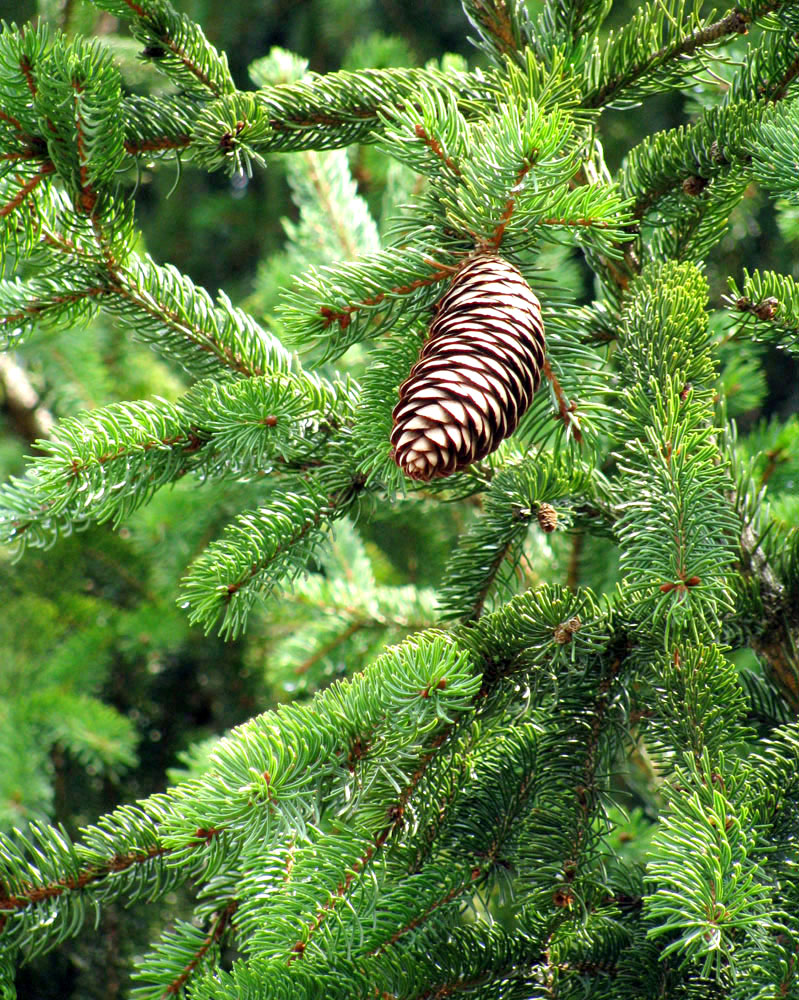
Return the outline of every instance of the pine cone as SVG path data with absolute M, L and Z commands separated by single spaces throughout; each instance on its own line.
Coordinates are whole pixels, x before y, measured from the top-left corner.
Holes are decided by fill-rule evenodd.
M 517 426 L 539 384 L 546 349 L 540 303 L 517 268 L 495 254 L 483 253 L 470 260 L 457 274 L 439 303 L 419 359 L 399 391 L 400 400 L 393 412 L 394 426 L 391 437 L 395 461 L 410 478 L 423 481 L 448 476 L 491 453 Z
M 538 508 L 537 513 L 537 519 L 542 530 L 546 533 L 554 532 L 557 528 L 558 522 L 558 515 L 556 510 L 549 503 L 541 503 Z

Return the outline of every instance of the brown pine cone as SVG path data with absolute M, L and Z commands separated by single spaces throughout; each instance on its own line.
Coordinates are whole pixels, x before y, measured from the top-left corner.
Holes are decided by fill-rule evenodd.
M 463 266 L 440 301 L 421 355 L 399 392 L 400 400 L 393 412 L 394 426 L 391 437 L 395 461 L 410 478 L 423 481 L 448 476 L 488 455 L 515 430 L 538 387 L 545 354 L 545 340 L 540 303 L 517 268 L 493 253 L 480 253 Z

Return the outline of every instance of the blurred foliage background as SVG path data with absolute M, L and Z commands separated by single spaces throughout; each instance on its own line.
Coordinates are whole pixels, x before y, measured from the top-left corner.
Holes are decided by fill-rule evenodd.
M 9 736 L 0 746 L 0 825 L 5 828 L 36 819 L 54 819 L 72 831 L 119 803 L 147 795 L 203 764 L 206 741 L 282 699 L 306 696 L 344 671 L 354 648 L 359 658 L 433 620 L 434 573 L 464 526 L 460 512 L 438 505 L 421 518 L 417 502 L 381 512 L 359 525 L 364 544 L 342 526 L 326 565 L 292 593 L 264 608 L 244 639 L 230 644 L 191 628 L 175 600 L 180 572 L 236 511 L 245 507 L 254 484 L 214 486 L 185 481 L 156 498 L 116 531 L 110 524 L 61 540 L 54 549 L 14 563 L 0 552 L 0 579 L 6 612 L 0 621 L 0 717 Z M 291 274 L 284 221 L 299 218 L 288 178 L 291 157 L 274 155 L 250 180 L 164 168 L 138 176 L 137 214 L 146 248 L 160 262 L 170 262 L 214 294 L 219 288 L 267 322 L 277 289 Z M 246 89 L 248 65 L 277 46 L 299 53 L 316 72 L 372 66 L 420 65 L 451 52 L 479 64 L 459 0 L 235 0 L 174 0 L 176 6 L 201 23 L 212 43 L 227 53 L 235 82 Z M 117 400 L 181 394 L 181 376 L 102 318 L 91 327 L 41 336 L 14 357 L 38 397 L 37 414 L 57 418 Z M 21 973 L 18 995 L 34 1000 L 124 996 L 129 955 L 143 948 L 167 912 L 182 913 L 182 899 L 173 895 L 133 918 L 111 906 L 100 934 L 56 952 Z M 730 412 L 747 431 L 766 462 L 783 447 L 768 422 L 799 410 L 799 376 L 795 362 L 765 347 L 737 345 L 725 356 L 724 383 Z M 728 275 L 739 277 L 743 266 L 773 269 L 798 277 L 799 211 L 772 207 L 753 187 L 731 218 L 728 232 L 707 263 L 712 298 L 721 299 Z M 0 0 L 0 17 L 21 23 L 38 15 L 70 32 L 101 35 L 114 50 L 131 89 L 155 93 L 164 81 L 138 60 L 136 46 L 115 20 L 79 0 Z M 691 92 L 654 98 L 639 110 L 606 113 L 601 134 L 611 170 L 643 135 L 683 123 L 694 105 Z M 8 369 L 0 374 L 0 475 L 18 475 L 41 427 L 15 400 Z M 347 611 L 357 615 L 346 643 L 321 643 L 312 657 L 302 657 L 303 626 L 310 616 L 335 618 L 347 600 L 346 576 L 370 574 L 370 606 Z M 353 178 L 376 218 L 391 178 L 387 159 L 367 146 L 348 150 Z M 563 282 L 588 302 L 592 282 L 578 255 L 563 258 Z M 417 585 L 415 612 L 399 624 L 390 612 L 402 586 Z M 625 835 L 632 851 L 646 844 L 645 802 L 627 823 Z M 566 569 L 578 554 L 558 538 L 542 556 Z M 608 565 L 580 565 L 578 578 L 602 590 Z M 610 25 L 622 23 L 639 4 L 615 2 Z M 765 377 L 751 366 L 755 351 L 763 358 Z M 337 577 L 345 581 L 335 593 L 328 584 Z

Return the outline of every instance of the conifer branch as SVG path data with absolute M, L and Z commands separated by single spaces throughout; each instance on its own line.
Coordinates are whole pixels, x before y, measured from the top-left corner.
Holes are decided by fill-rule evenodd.
M 502 214 L 489 242 L 489 245 L 498 248 L 501 242 L 508 223 L 512 217 L 516 206 L 516 200 L 514 196 L 509 197 Z M 532 163 L 526 163 L 521 167 L 516 176 L 512 191 L 517 190 L 520 186 L 533 165 Z
M 223 54 L 165 0 L 94 0 L 97 7 L 127 19 L 147 58 L 179 91 L 131 95 L 103 44 L 42 29 L 0 29 L 0 220 L 7 259 L 22 270 L 0 284 L 0 318 L 10 344 L 40 327 L 92 375 L 107 339 L 124 358 L 118 329 L 102 328 L 100 346 L 76 345 L 65 329 L 101 309 L 190 375 L 191 387 L 175 401 L 118 402 L 58 421 L 26 474 L 2 489 L 5 522 L 22 546 L 44 546 L 84 524 L 119 521 L 186 473 L 235 482 L 247 505 L 186 571 L 180 598 L 190 621 L 237 638 L 261 597 L 298 579 L 296 593 L 263 616 L 271 685 L 308 694 L 239 726 L 207 753 L 198 749 L 182 784 L 87 827 L 79 844 L 46 824 L 0 840 L 0 978 L 12 979 L 11 954 L 27 960 L 77 934 L 93 907 L 156 898 L 191 878 L 200 885 L 196 924 L 178 920 L 136 965 L 142 996 L 165 999 L 188 989 L 196 999 L 445 996 L 461 992 L 604 992 L 615 999 L 719 990 L 756 997 L 793 980 L 799 897 L 786 849 L 797 837 L 799 726 L 787 716 L 799 703 L 799 533 L 792 529 L 798 422 L 792 418 L 741 435 L 723 434 L 725 399 L 759 406 L 765 387 L 756 344 L 799 346 L 799 285 L 789 276 L 756 271 L 731 288 L 726 329 L 699 263 L 728 230 L 726 218 L 754 177 L 768 197 L 797 203 L 799 16 L 787 0 L 744 0 L 711 22 L 691 0 L 649 0 L 603 47 L 599 33 L 609 0 L 546 0 L 533 26 L 521 0 L 463 0 L 492 70 L 397 69 L 311 74 L 301 59 L 277 52 L 255 65 L 256 92 L 235 89 Z M 523 268 L 543 301 L 549 363 L 535 365 L 550 380 L 491 456 L 413 496 L 391 451 L 392 410 L 445 284 L 485 246 Z M 300 151 L 289 173 L 300 222 L 286 224 L 288 248 L 260 272 L 257 297 L 266 314 L 289 273 L 299 277 L 273 328 L 329 361 L 360 343 L 331 382 L 302 369 L 280 340 L 223 296 L 213 299 L 178 270 L 138 254 L 132 201 L 118 185 L 134 157 L 246 172 L 268 152 Z M 605 163 L 596 113 L 682 87 L 704 67 L 695 95 L 705 109 L 692 125 L 637 140 L 615 177 Z M 413 199 L 387 231 L 358 196 L 343 146 L 373 142 L 393 160 L 387 204 Z M 404 559 L 441 559 L 440 523 L 448 525 L 451 551 L 436 591 L 402 579 Z M 446 421 L 441 386 L 466 410 L 474 399 L 444 361 L 421 420 Z M 736 68 L 716 48 L 765 17 L 763 36 Z M 516 378 L 489 334 L 477 376 Z M 241 957 L 225 972 L 218 947 L 233 923 Z M 596 282 L 591 305 L 577 305 L 589 285 L 570 259 L 579 247 Z M 725 650 L 756 650 L 765 670 L 740 669 Z M 379 505 L 382 524 L 362 543 L 358 525 Z M 217 515 L 198 513 L 192 537 L 210 537 Z M 622 816 L 624 786 L 644 804 L 639 814 Z M 53 723 L 67 745 L 81 746 L 76 724 Z M 434 600 L 456 629 L 434 631 Z M 504 309 L 503 281 L 480 304 Z M 43 356 L 42 384 L 53 385 L 58 364 Z M 512 930 L 489 924 L 502 906 Z M 26 737 L 23 726 L 7 725 L 6 740 Z M 107 382 L 79 400 L 112 394 Z M 777 502 L 760 517 L 763 490 Z M 60 650 L 50 673 L 67 670 Z
M 325 175 L 319 168 L 318 154 L 309 150 L 304 156 L 309 178 L 318 199 L 321 209 L 332 224 L 345 259 L 351 260 L 359 256 L 359 249 L 349 228 L 349 220 L 342 215 L 342 209 L 346 211 L 348 205 L 339 206 L 334 197 L 334 193 Z
M 629 66 L 623 74 L 605 81 L 600 87 L 585 97 L 583 106 L 590 108 L 601 108 L 613 102 L 628 88 L 657 68 L 686 56 L 691 56 L 699 49 L 715 43 L 728 36 L 747 33 L 750 21 L 755 17 L 763 16 L 777 6 L 779 2 L 767 2 L 753 15 L 734 9 L 718 21 L 694 30 L 680 38 L 663 45 L 660 49 L 640 62 Z
M 437 296 L 435 287 L 454 273 L 455 267 L 434 257 L 423 248 L 411 246 L 362 255 L 355 261 L 342 264 L 336 268 L 324 267 L 312 269 L 285 298 L 281 310 L 281 319 L 292 342 L 307 348 L 319 342 L 328 358 L 338 357 L 350 346 L 389 327 L 397 331 L 428 310 Z
M 311 531 L 319 526 L 326 512 L 325 510 L 319 510 L 312 516 L 302 523 L 298 529 L 279 543 L 269 554 L 264 556 L 261 563 L 253 562 L 244 575 L 226 585 L 225 590 L 221 597 L 222 602 L 228 605 L 242 588 L 250 584 L 255 577 L 265 569 L 272 560 L 280 557 L 303 541 Z
M 415 134 L 433 153 L 455 176 L 461 176 L 461 172 L 455 161 L 445 153 L 439 141 L 433 136 L 428 135 L 424 128 L 421 124 L 417 124 L 414 129 Z
M 30 906 L 56 898 L 66 893 L 82 891 L 91 885 L 109 876 L 123 872 L 136 865 L 141 865 L 168 854 L 170 849 L 160 845 L 150 847 L 143 851 L 111 856 L 101 865 L 91 865 L 81 870 L 75 875 L 53 882 L 40 885 L 27 885 L 10 892 L 3 888 L 0 892 L 0 911 L 7 911 L 0 915 L 0 934 L 5 928 L 5 924 L 8 918 L 8 911 L 17 912 Z
M 407 295 L 419 288 L 427 287 L 452 277 L 453 269 L 444 267 L 436 262 L 430 260 L 428 265 L 440 268 L 428 277 L 416 279 L 405 284 L 394 286 L 346 307 L 338 312 L 334 312 L 329 306 L 322 306 L 319 311 L 324 320 L 324 329 L 336 323 L 344 330 L 351 324 L 353 315 L 360 311 L 380 304 L 390 297 L 399 297 Z
M 53 173 L 55 169 L 52 163 L 47 163 L 41 164 L 37 173 L 27 180 L 20 176 L 17 177 L 20 187 L 12 199 L 0 207 L 0 218 L 4 217 L 17 210 L 34 191 L 45 177 Z
M 445 742 L 450 739 L 455 729 L 455 722 L 441 727 L 413 773 L 395 800 L 386 811 L 388 822 L 376 833 L 359 858 L 349 864 L 347 872 L 340 881 L 330 899 L 325 902 L 313 916 L 302 937 L 290 947 L 289 965 L 305 954 L 309 943 L 338 905 L 358 884 L 368 867 L 374 864 L 391 839 L 405 824 L 405 809 L 428 769 L 437 758 L 437 753 Z M 454 886 L 452 891 L 433 905 L 432 912 L 466 891 L 467 884 Z M 435 683 L 435 690 L 446 690 L 448 680 L 444 675 Z M 418 693 L 421 699 L 428 699 L 432 692 L 429 686 Z M 470 882 L 479 877 L 479 872 L 472 871 Z M 404 933 L 411 930 L 410 925 Z
M 187 313 L 168 305 L 166 301 L 154 299 L 138 279 L 138 275 L 126 269 L 118 269 L 113 260 L 109 259 L 109 295 L 118 298 L 120 304 L 114 311 L 122 311 L 127 304 L 158 325 L 163 324 L 182 337 L 186 337 L 192 346 L 214 358 L 227 368 L 246 377 L 262 376 L 266 370 L 237 353 L 234 346 L 219 341 L 209 331 L 208 327 L 193 321 Z
M 334 636 L 330 640 L 319 647 L 309 656 L 294 667 L 294 674 L 300 676 L 309 671 L 312 667 L 329 654 L 347 642 L 350 638 L 363 629 L 374 628 L 384 628 L 386 623 L 365 621 L 355 619 L 342 632 Z
M 356 74 L 342 71 L 321 76 L 309 73 L 299 82 L 275 85 L 257 92 L 258 101 L 266 115 L 273 135 L 269 142 L 272 149 L 290 150 L 335 148 L 357 142 L 374 142 L 388 121 L 391 110 L 401 111 L 416 100 L 419 92 L 430 91 L 444 96 L 451 95 L 457 106 L 468 114 L 478 96 L 486 92 L 486 83 L 471 74 L 443 73 L 433 70 L 407 69 L 365 70 Z
M 785 99 L 787 95 L 790 84 L 799 77 L 799 53 L 787 67 L 780 78 L 769 85 L 763 85 L 761 92 L 762 97 L 776 103 Z
M 750 273 L 745 269 L 743 273 L 744 280 L 740 290 L 733 278 L 728 279 L 730 294 L 725 297 L 728 306 L 743 316 L 745 322 L 740 325 L 738 336 L 748 333 L 753 324 L 755 339 L 772 342 L 794 355 L 799 351 L 799 285 L 791 276 L 769 271 L 755 271 Z
M 37 95 L 37 85 L 33 73 L 33 68 L 27 56 L 22 55 L 19 62 L 19 67 L 22 73 L 31 96 L 35 99 Z
M 567 431 L 578 444 L 582 444 L 583 437 L 579 422 L 577 403 L 568 399 L 546 357 L 541 372 L 550 383 L 558 404 L 558 415 Z
M 215 914 L 205 938 L 181 973 L 172 980 L 165 989 L 162 996 L 165 1000 L 170 997 L 178 995 L 197 970 L 210 950 L 220 944 L 236 911 L 239 903 L 235 900 L 231 900 L 225 907 Z
M 137 156 L 174 150 L 178 151 L 188 148 L 193 138 L 187 134 L 180 134 L 176 136 L 169 136 L 151 137 L 139 139 L 126 139 L 124 144 L 126 152 L 132 156 Z
M 505 0 L 468 0 L 466 11 L 471 20 L 477 24 L 479 28 L 490 36 L 494 47 L 500 55 L 512 55 L 516 53 L 519 46 L 519 40 L 515 35 L 512 21 Z
M 598 773 L 602 740 L 609 738 L 606 729 L 610 705 L 610 694 L 618 678 L 626 658 L 631 650 L 629 641 L 621 654 L 612 657 L 599 682 L 598 689 L 589 716 L 590 731 L 587 739 L 580 783 L 574 790 L 578 822 L 573 831 L 572 848 L 569 858 L 564 858 L 562 867 L 566 895 L 570 893 L 569 887 L 580 875 L 580 861 L 591 836 L 596 814 L 596 807 L 600 791 L 598 784 Z
M 484 583 L 469 614 L 464 619 L 474 621 L 479 619 L 483 611 L 485 601 L 494 583 L 496 576 L 508 555 L 516 539 L 511 536 L 498 550 L 488 568 Z
M 167 2 L 159 0 L 93 0 L 96 6 L 129 21 L 133 35 L 146 46 L 144 52 L 161 71 L 172 77 L 180 85 L 218 97 L 231 92 L 234 88 L 225 57 L 210 45 L 200 27 L 186 16 L 180 14 Z
M 467 879 L 453 886 L 441 896 L 429 904 L 424 911 L 416 915 L 406 924 L 393 933 L 391 937 L 378 948 L 372 951 L 370 955 L 380 955 L 385 953 L 399 942 L 408 934 L 420 927 L 436 913 L 469 891 L 488 871 L 492 860 L 485 860 L 482 865 L 475 865 L 471 870 Z M 437 995 L 446 995 L 439 992 Z
M 0 327 L 11 328 L 25 322 L 45 316 L 49 313 L 63 314 L 65 306 L 79 306 L 88 300 L 100 299 L 108 292 L 105 284 L 92 287 L 80 289 L 60 294 L 54 294 L 47 297 L 40 295 L 26 301 L 23 307 L 14 312 L 8 312 L 0 317 Z

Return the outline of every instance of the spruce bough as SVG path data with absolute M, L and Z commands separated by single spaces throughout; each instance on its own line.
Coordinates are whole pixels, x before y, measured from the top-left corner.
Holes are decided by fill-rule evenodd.
M 549 0 L 535 19 L 518 0 L 463 0 L 484 58 L 481 71 L 444 61 L 443 67 L 308 74 L 300 61 L 278 51 L 251 67 L 256 90 L 241 91 L 202 29 L 162 0 L 95 0 L 96 7 L 123 20 L 172 89 L 147 98 L 130 92 L 102 43 L 31 26 L 4 25 L 0 39 L 0 236 L 7 274 L 0 284 L 0 324 L 9 350 L 46 328 L 77 326 L 101 311 L 188 374 L 183 397 L 120 402 L 59 421 L 24 476 L 6 484 L 0 497 L 5 535 L 22 552 L 88 523 L 121 523 L 164 486 L 185 477 L 256 482 L 255 501 L 188 566 L 179 597 L 193 622 L 236 638 L 265 596 L 294 586 L 327 593 L 331 539 L 369 567 L 355 524 L 380 506 L 457 504 L 474 511 L 441 573 L 435 605 L 416 588 L 379 588 L 365 567 L 319 645 L 344 649 L 361 629 L 403 627 L 409 636 L 365 665 L 353 652 L 345 681 L 249 721 L 219 742 L 205 771 L 159 795 L 115 810 L 73 839 L 44 823 L 3 838 L 0 847 L 0 977 L 10 998 L 16 966 L 90 928 L 96 910 L 117 899 L 131 906 L 188 885 L 196 898 L 195 919 L 170 925 L 134 969 L 138 1000 L 182 994 L 195 1000 L 289 997 L 799 997 L 799 724 L 799 540 L 786 487 L 769 489 L 757 453 L 730 421 L 723 360 L 730 344 L 750 358 L 756 341 L 797 353 L 799 292 L 792 276 L 754 270 L 731 276 L 729 296 L 711 295 L 703 266 L 753 182 L 784 211 L 799 199 L 796 169 L 799 21 L 792 2 L 745 2 L 712 19 L 686 0 L 645 3 L 628 26 L 605 32 L 610 3 Z M 455 267 L 477 248 L 499 254 L 521 271 L 543 303 L 551 392 L 539 391 L 515 433 L 487 458 L 431 484 L 406 480 L 391 458 L 392 409 Z M 289 152 L 301 214 L 286 251 L 296 282 L 269 326 L 138 249 L 132 180 L 141 165 L 250 172 Z M 643 138 L 612 177 L 600 145 L 604 110 L 634 108 L 649 95 L 692 86 L 702 108 L 683 127 Z M 343 147 L 372 143 L 390 159 L 405 204 L 379 229 L 354 188 Z M 593 300 L 584 304 L 557 276 L 577 246 L 594 278 Z M 783 463 L 795 470 L 799 430 L 788 421 Z M 747 669 L 732 659 L 746 648 L 758 654 Z M 227 944 L 237 949 L 231 969 L 219 959 Z

